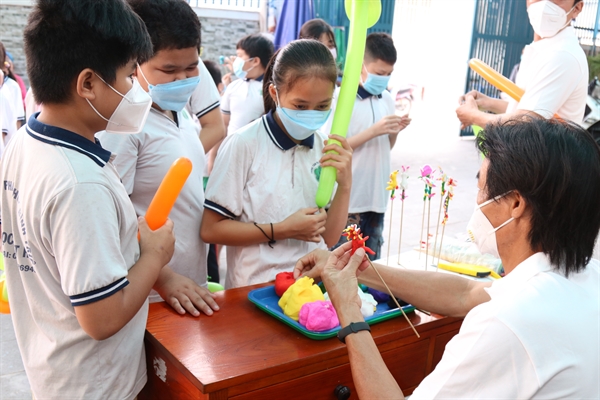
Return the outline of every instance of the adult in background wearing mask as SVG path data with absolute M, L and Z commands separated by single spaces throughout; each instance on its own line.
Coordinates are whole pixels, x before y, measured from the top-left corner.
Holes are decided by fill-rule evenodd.
M 455 110 L 463 126 L 476 125 L 483 127 L 489 123 L 507 117 L 533 112 L 545 118 L 550 118 L 554 115 L 580 124 L 583 119 L 586 101 L 588 78 L 588 66 L 584 51 L 579 44 L 571 21 L 579 15 L 583 7 L 583 0 L 527 0 L 527 10 L 530 22 L 535 32 L 533 43 L 525 47 L 516 84 L 526 92 L 519 103 L 512 99 L 508 101 L 491 98 L 477 91 L 471 91 L 459 99 L 460 106 Z
M 474 281 L 451 274 L 401 269 L 378 265 L 379 271 L 395 295 L 419 308 L 445 315 L 465 318 L 459 333 L 447 344 L 441 361 L 412 394 L 411 399 L 464 398 L 472 399 L 599 398 L 600 270 L 598 261 L 591 259 L 600 224 L 600 150 L 589 134 L 575 124 L 534 117 L 523 117 L 502 123 L 489 124 L 477 140 L 477 147 L 486 157 L 481 167 L 476 209 L 469 224 L 469 231 L 481 251 L 500 255 L 507 275 L 493 282 Z M 387 369 L 360 313 L 360 301 L 356 293 L 357 281 L 379 290 L 385 290 L 376 274 L 364 261 L 365 253 L 361 248 L 350 256 L 351 245 L 347 243 L 331 253 L 317 250 L 300 259 L 293 273 L 322 278 L 337 312 L 342 328 L 338 337 L 345 336 L 354 382 L 360 398 L 403 399 L 401 389 Z

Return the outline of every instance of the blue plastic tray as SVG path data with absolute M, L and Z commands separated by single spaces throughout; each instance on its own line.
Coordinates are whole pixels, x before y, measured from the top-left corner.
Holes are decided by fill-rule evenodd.
M 321 340 L 330 338 L 336 336 L 341 327 L 339 326 L 329 330 L 320 332 L 308 330 L 298 322 L 285 315 L 278 304 L 279 298 L 276 293 L 273 285 L 249 291 L 248 299 L 260 309 L 270 315 L 306 336 L 315 340 Z M 365 318 L 365 321 L 371 325 L 393 318 L 402 314 L 398 308 L 391 309 L 386 303 L 381 303 L 376 307 L 376 311 L 372 316 Z M 405 313 L 412 312 L 415 308 L 411 305 L 402 307 Z

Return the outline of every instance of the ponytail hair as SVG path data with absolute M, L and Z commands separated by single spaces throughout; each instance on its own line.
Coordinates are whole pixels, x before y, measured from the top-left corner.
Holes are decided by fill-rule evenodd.
M 269 62 L 265 71 L 263 81 L 263 97 L 265 113 L 276 110 L 277 105 L 270 95 L 269 88 L 272 83 L 280 93 L 289 91 L 299 80 L 309 78 L 317 78 L 332 82 L 334 86 L 337 80 L 337 67 L 332 55 L 328 48 L 317 40 L 308 39 L 302 39 L 291 42 L 276 52 Z

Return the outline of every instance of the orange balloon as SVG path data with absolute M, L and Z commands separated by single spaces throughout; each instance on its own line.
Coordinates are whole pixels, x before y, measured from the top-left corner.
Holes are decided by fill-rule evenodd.
M 167 220 L 169 214 L 177 198 L 192 170 L 192 162 L 187 158 L 181 157 L 174 162 L 163 179 L 158 189 L 147 210 L 145 218 L 151 230 L 155 230 L 163 226 Z
M 10 313 L 10 309 L 8 301 L 6 301 L 2 300 L 2 297 L 0 295 L 0 313 L 4 314 L 8 314 Z M 4 286 L 5 281 L 3 280 L 1 281 L 0 282 L 0 293 L 2 293 Z
M 518 102 L 520 101 L 525 91 L 511 81 L 493 69 L 481 60 L 473 58 L 469 62 L 469 66 L 483 78 L 498 89 L 505 93 Z

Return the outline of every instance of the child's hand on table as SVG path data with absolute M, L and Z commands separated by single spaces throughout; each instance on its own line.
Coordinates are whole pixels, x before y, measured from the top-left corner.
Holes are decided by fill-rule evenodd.
M 200 316 L 199 309 L 203 313 L 209 316 L 213 314 L 213 311 L 218 311 L 219 307 L 215 301 L 214 296 L 208 289 L 198 286 L 193 280 L 171 271 L 163 282 L 157 283 L 155 289 L 161 296 L 174 310 L 183 315 L 187 312 L 194 316 Z
M 338 184 L 338 188 L 350 189 L 352 181 L 352 155 L 353 151 L 348 143 L 347 139 L 338 135 L 329 135 L 329 138 L 339 141 L 342 145 L 334 144 L 329 144 L 329 146 L 325 140 L 325 146 L 323 150 L 324 155 L 322 157 L 320 161 L 322 167 L 333 166 L 337 171 L 337 175 L 336 180 Z M 326 153 L 333 150 L 336 153 Z
M 304 241 L 318 243 L 321 239 L 321 235 L 325 230 L 325 225 L 327 217 L 326 210 L 315 208 L 305 208 L 298 211 L 287 218 L 282 222 L 276 225 L 274 230 L 276 239 L 284 239 L 291 238 Z

